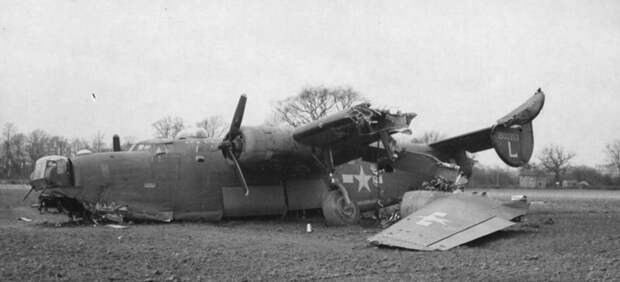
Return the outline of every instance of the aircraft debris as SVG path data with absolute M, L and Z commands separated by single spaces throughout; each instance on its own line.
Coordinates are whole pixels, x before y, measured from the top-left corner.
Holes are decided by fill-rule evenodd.
M 105 226 L 110 228 L 117 229 L 125 229 L 129 227 L 125 225 L 113 224 L 108 224 Z
M 451 192 L 455 190 L 456 186 L 452 184 L 455 183 L 451 181 L 442 176 L 437 176 L 437 177 L 427 182 L 427 181 L 423 182 L 422 185 L 422 190 L 435 191 Z
M 450 193 L 430 191 L 413 191 L 405 193 L 401 206 L 401 215 L 402 219 L 383 231 L 369 238 L 368 241 L 377 245 L 384 245 L 416 250 L 447 250 L 515 224 L 512 220 L 525 214 L 528 206 L 522 200 L 509 202 L 505 204 L 483 197 L 461 193 Z
M 113 214 L 111 213 L 109 214 L 104 214 L 101 218 L 104 220 L 110 221 L 118 223 L 123 223 L 123 219 L 122 215 L 117 214 Z
M 19 217 L 18 220 L 21 221 L 28 222 L 32 222 L 32 219 L 24 217 Z
M 381 220 L 380 225 L 380 227 L 384 229 L 390 226 L 399 220 L 400 220 L 400 211 L 401 210 L 397 209 L 394 211 L 385 218 Z

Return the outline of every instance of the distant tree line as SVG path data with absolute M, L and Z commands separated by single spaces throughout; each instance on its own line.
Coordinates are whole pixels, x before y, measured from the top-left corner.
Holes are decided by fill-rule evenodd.
M 19 132 L 18 128 L 12 123 L 7 123 L 3 125 L 2 136 L 2 149 L 0 152 L 0 178 L 7 179 L 25 178 L 29 176 L 35 161 L 41 157 L 48 155 L 60 155 L 70 157 L 76 155 L 79 150 L 86 149 L 96 152 L 100 152 L 109 150 L 104 139 L 105 135 L 100 132 L 88 139 L 82 138 L 74 138 L 70 139 L 62 136 L 51 134 L 41 129 L 36 129 L 30 132 L 26 133 Z M 128 143 L 124 143 L 126 148 Z
M 532 170 L 541 172 L 541 175 L 547 175 L 546 182 L 548 188 L 554 188 L 562 185 L 564 180 L 570 181 L 576 184 L 585 180 L 590 187 L 608 187 L 612 186 L 616 187 L 620 186 L 620 177 L 609 174 L 599 169 L 585 165 L 573 166 L 567 167 L 566 172 L 563 174 L 562 181 L 555 181 L 555 176 L 539 166 L 539 164 L 535 163 L 524 168 L 516 169 L 512 169 L 507 167 L 476 165 L 473 170 L 473 174 L 469 184 L 473 186 L 494 187 L 515 187 L 519 186 L 519 177 L 522 172 L 526 170 Z
M 166 116 L 152 123 L 155 138 L 175 138 L 181 131 L 187 127 L 184 123 L 183 119 L 179 117 Z M 204 129 L 207 138 L 221 138 L 227 131 L 228 124 L 223 119 L 220 115 L 215 115 L 204 119 L 196 123 L 195 122 L 195 127 Z
M 111 142 L 112 136 L 107 136 L 99 131 L 89 138 L 69 138 L 49 133 L 41 129 L 37 129 L 26 133 L 20 132 L 13 123 L 4 123 L 2 130 L 2 147 L 0 151 L 0 179 L 26 179 L 32 171 L 36 160 L 47 155 L 59 155 L 73 158 L 81 150 L 85 149 L 94 152 L 102 152 L 111 151 Z M 166 116 L 152 124 L 155 138 L 174 138 L 185 126 L 181 118 Z M 227 125 L 220 116 L 211 116 L 197 123 L 196 126 L 205 129 L 207 137 L 220 137 L 225 133 Z M 128 150 L 136 141 L 135 137 L 124 135 L 121 139 L 121 150 Z
M 515 187 L 519 185 L 519 172 L 513 169 L 509 169 L 506 167 L 502 167 L 496 166 L 494 167 L 484 166 L 477 163 L 474 167 L 470 183 L 471 186 L 494 187 Z
M 532 160 L 529 164 L 517 170 L 513 169 L 497 167 L 492 168 L 479 165 L 475 166 L 473 175 L 471 181 L 472 185 L 487 186 L 495 186 L 502 187 L 519 185 L 519 176 L 524 172 L 544 177 L 548 187 L 556 187 L 563 186 L 568 181 L 570 186 L 579 186 L 579 183 L 588 183 L 586 185 L 592 187 L 599 187 L 620 186 L 620 168 L 617 163 L 613 161 L 615 156 L 610 151 L 611 144 L 620 144 L 620 140 L 613 142 L 606 146 L 606 150 L 608 158 L 606 163 L 597 167 L 593 167 L 585 165 L 571 165 L 570 161 L 576 154 L 569 151 L 559 145 L 551 144 L 542 148 L 536 157 L 536 160 Z

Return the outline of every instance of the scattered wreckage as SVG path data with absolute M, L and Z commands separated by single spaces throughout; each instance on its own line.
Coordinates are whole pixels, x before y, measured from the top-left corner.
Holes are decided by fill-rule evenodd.
M 404 198 L 427 197 L 422 193 L 409 192 L 418 188 L 445 191 L 453 185 L 465 185 L 472 173 L 473 161 L 467 154 L 493 148 L 506 164 L 516 167 L 527 164 L 533 152 L 533 121 L 543 108 L 544 94 L 540 89 L 523 104 L 488 127 L 428 144 L 398 144 L 390 135 L 397 133 L 410 133 L 409 126 L 416 114 L 374 109 L 370 104 L 361 104 L 296 128 L 280 128 L 264 126 L 241 126 L 246 100 L 245 94 L 240 98 L 228 132 L 222 141 L 209 139 L 199 130 L 181 132 L 176 139 L 155 139 L 138 142 L 128 151 L 121 151 L 118 135 L 113 138 L 113 152 L 94 153 L 84 152 L 75 157 L 47 156 L 37 160 L 31 179 L 32 190 L 38 191 L 42 209 L 53 206 L 75 218 L 128 220 L 153 220 L 167 222 L 175 220 L 203 220 L 216 221 L 223 218 L 270 215 L 283 215 L 291 211 L 321 209 L 328 225 L 357 224 L 362 212 L 375 210 L 398 203 Z M 415 235 L 425 240 L 406 243 L 419 249 L 445 249 L 468 238 L 482 235 L 508 226 L 509 216 L 520 212 L 507 212 L 505 207 L 469 196 L 455 195 L 440 197 L 436 194 L 426 207 L 415 206 L 415 212 L 376 236 L 371 241 L 395 246 L 401 235 L 420 227 L 429 227 L 426 235 Z M 475 217 L 464 216 L 471 210 Z M 454 204 L 458 209 L 443 208 Z M 440 231 L 440 226 L 452 231 Z
M 525 197 L 505 203 L 501 203 L 483 196 L 469 194 L 461 192 L 453 193 L 442 191 L 411 191 L 404 194 L 400 207 L 399 220 L 384 230 L 368 239 L 372 244 L 427 251 L 432 250 L 447 250 L 505 228 L 512 226 L 525 215 L 529 206 Z

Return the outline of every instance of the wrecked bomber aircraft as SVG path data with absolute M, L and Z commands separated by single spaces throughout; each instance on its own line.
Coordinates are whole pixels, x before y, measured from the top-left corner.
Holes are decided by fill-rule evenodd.
M 50 156 L 38 159 L 31 181 L 34 190 L 41 191 L 40 199 L 59 206 L 73 215 L 92 218 L 112 213 L 126 219 L 175 220 L 219 220 L 224 217 L 235 217 L 285 214 L 289 211 L 321 208 L 328 225 L 356 224 L 361 213 L 398 203 L 411 192 L 434 180 L 443 179 L 452 187 L 466 185 L 474 163 L 466 154 L 493 148 L 505 163 L 516 167 L 528 163 L 533 151 L 533 137 L 532 120 L 538 115 L 544 103 L 544 95 L 540 89 L 529 100 L 490 127 L 430 144 L 397 144 L 390 135 L 399 132 L 407 132 L 414 113 L 396 113 L 372 108 L 369 104 L 362 104 L 294 129 L 286 129 L 263 126 L 241 127 L 246 99 L 245 94 L 240 98 L 230 129 L 222 141 L 203 138 L 198 134 L 182 135 L 175 140 L 161 139 L 142 141 L 123 153 L 118 145 L 113 152 L 80 155 L 73 158 Z M 411 216 L 435 216 L 430 220 L 416 220 L 434 227 L 434 223 L 461 222 L 459 228 L 471 228 L 475 225 L 489 232 L 472 232 L 453 242 L 463 243 L 462 238 L 474 239 L 509 225 L 504 222 L 486 228 L 497 221 L 489 218 L 506 214 L 497 205 L 459 196 L 447 196 L 428 203 L 428 207 L 416 207 L 417 211 L 401 220 L 407 222 Z M 458 203 L 461 208 L 473 207 L 488 213 L 469 221 L 462 218 L 447 218 L 456 210 L 444 211 L 443 206 Z M 438 232 L 423 243 L 419 243 L 409 227 L 401 227 L 400 222 L 393 226 L 410 232 L 408 247 L 421 244 L 417 249 L 433 249 L 429 243 L 452 236 L 445 232 Z M 374 243 L 390 245 L 397 240 L 382 233 L 371 239 Z M 525 213 L 521 205 L 518 214 Z
M 338 165 L 360 157 L 370 143 L 391 139 L 390 135 L 407 129 L 415 114 L 374 109 L 368 104 L 361 104 L 294 129 L 263 126 L 241 127 L 247 97 L 243 95 L 239 100 L 229 131 L 222 141 L 181 134 L 176 140 L 158 139 L 140 142 L 127 152 L 119 151 L 79 155 L 73 158 L 58 156 L 47 156 L 38 160 L 31 181 L 33 189 L 42 192 L 40 197 L 44 202 L 59 204 L 72 215 L 89 217 L 112 213 L 118 214 L 127 219 L 141 219 L 167 221 L 178 220 L 219 220 L 223 217 L 231 217 L 282 214 L 288 211 L 322 208 L 325 213 L 335 215 L 333 224 L 342 224 L 338 216 L 352 211 L 359 216 L 359 210 L 344 188 L 334 184 L 333 173 Z M 393 146 L 390 142 L 385 144 L 386 149 Z M 342 206 L 342 200 L 346 197 L 346 204 Z

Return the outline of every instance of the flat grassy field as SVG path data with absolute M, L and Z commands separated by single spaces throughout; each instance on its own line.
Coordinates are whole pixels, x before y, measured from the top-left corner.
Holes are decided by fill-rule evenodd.
M 28 189 L 3 187 L 0 195 L 0 281 L 199 281 L 203 280 L 226 281 L 258 280 L 275 281 L 287 280 L 380 281 L 477 281 L 481 280 L 502 281 L 620 281 L 620 191 L 541 191 L 530 193 L 517 190 L 489 190 L 489 196 L 508 199 L 512 194 L 526 194 L 532 202 L 530 212 L 523 223 L 445 252 L 420 252 L 388 248 L 380 248 L 367 244 L 366 238 L 380 231 L 374 222 L 367 220 L 361 226 L 325 227 L 320 216 L 303 220 L 291 215 L 288 219 L 270 218 L 247 220 L 228 220 L 217 223 L 183 223 L 131 225 L 126 229 L 113 229 L 102 225 L 56 226 L 56 222 L 66 221 L 66 216 L 42 215 L 30 207 L 36 197 L 21 201 Z M 306 233 L 306 223 L 312 223 L 313 233 Z M 32 218 L 32 222 L 17 221 L 22 216 Z

